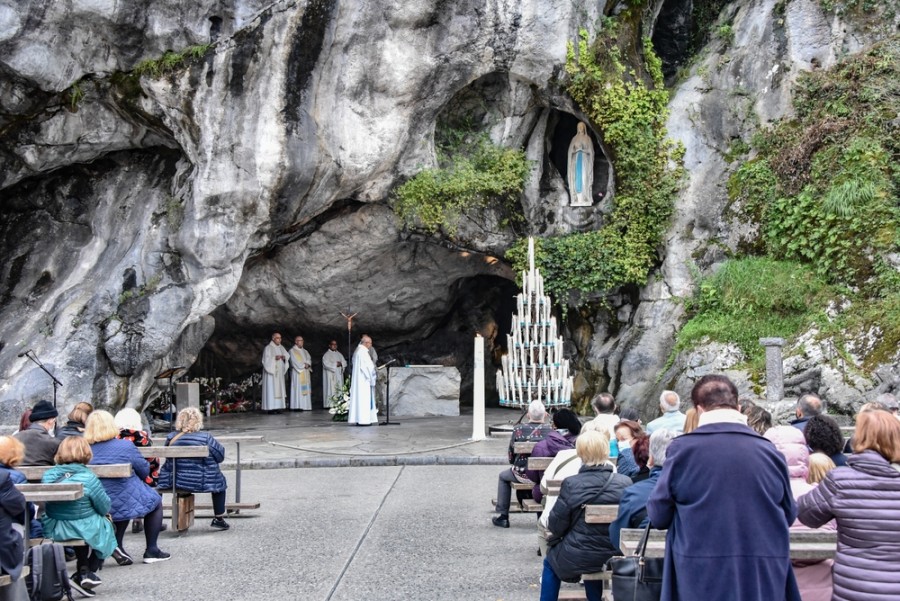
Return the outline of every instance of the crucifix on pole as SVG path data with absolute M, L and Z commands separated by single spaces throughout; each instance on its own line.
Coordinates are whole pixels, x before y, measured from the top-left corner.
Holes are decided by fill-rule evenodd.
M 351 340 L 352 325 L 353 319 L 359 314 L 357 313 L 349 314 L 349 308 L 347 313 L 339 313 L 347 320 L 348 342 L 348 357 L 352 357 L 353 353 L 352 341 Z

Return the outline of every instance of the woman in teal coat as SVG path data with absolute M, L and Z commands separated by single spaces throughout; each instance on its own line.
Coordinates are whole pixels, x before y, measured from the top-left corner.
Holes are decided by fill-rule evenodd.
M 42 483 L 82 484 L 84 493 L 81 498 L 71 501 L 57 501 L 47 502 L 42 520 L 45 534 L 49 538 L 56 540 L 83 539 L 88 546 L 75 546 L 77 574 L 71 578 L 76 585 L 89 590 L 102 583 L 96 573 L 102 565 L 104 559 L 112 554 L 117 545 L 112 523 L 105 517 L 111 506 L 110 499 L 100 481 L 86 466 L 92 459 L 92 452 L 89 444 L 81 437 L 68 437 L 61 442 L 55 457 L 56 466 L 48 470 L 43 477 Z

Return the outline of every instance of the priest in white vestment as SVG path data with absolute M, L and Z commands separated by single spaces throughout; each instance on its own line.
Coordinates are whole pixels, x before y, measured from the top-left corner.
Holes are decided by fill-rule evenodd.
M 295 343 L 290 352 L 290 378 L 291 382 L 290 397 L 290 410 L 295 411 L 311 410 L 311 354 L 303 348 L 304 340 L 301 336 L 296 336 Z
M 276 331 L 272 336 L 271 342 L 265 347 L 262 359 L 263 370 L 262 387 L 262 410 L 269 412 L 285 410 L 286 392 L 285 377 L 287 373 L 289 353 L 281 344 L 282 336 Z
M 377 412 L 374 395 L 374 387 L 376 382 L 377 372 L 369 353 L 373 341 L 369 336 L 364 335 L 354 354 L 353 361 L 349 408 L 348 423 L 360 425 L 370 425 L 377 422 Z
M 332 407 L 331 398 L 342 386 L 346 362 L 344 356 L 337 350 L 338 344 L 336 340 L 332 340 L 329 344 L 329 348 L 324 355 L 322 360 L 323 368 L 323 405 L 326 409 Z

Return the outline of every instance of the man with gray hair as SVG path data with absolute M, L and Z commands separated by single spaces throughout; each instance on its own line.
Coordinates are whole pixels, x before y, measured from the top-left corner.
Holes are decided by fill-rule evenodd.
M 684 413 L 680 411 L 680 397 L 676 392 L 669 390 L 665 390 L 661 395 L 659 401 L 659 406 L 663 415 L 647 424 L 647 432 L 651 434 L 656 430 L 665 429 L 673 430 L 678 434 L 682 434 L 686 417 Z
M 801 432 L 805 432 L 807 422 L 812 416 L 819 415 L 823 412 L 823 403 L 820 397 L 812 393 L 807 393 L 800 396 L 795 411 L 797 419 L 790 422 L 791 425 L 801 430 Z
M 528 409 L 528 423 L 516 426 L 512 433 L 508 449 L 508 459 L 512 467 L 501 472 L 499 476 L 496 509 L 499 515 L 492 518 L 492 522 L 496 527 L 509 528 L 508 516 L 511 499 L 511 484 L 516 483 L 528 484 L 529 488 L 527 492 L 530 496 L 530 489 L 535 484 L 527 477 L 526 472 L 529 454 L 523 454 L 515 453 L 515 444 L 519 442 L 539 442 L 549 435 L 553 430 L 552 426 L 546 422 L 546 410 L 544 404 L 540 401 L 536 400 L 531 402 Z
M 650 472 L 648 479 L 637 482 L 626 488 L 620 500 L 618 514 L 616 520 L 610 524 L 609 531 L 611 543 L 619 547 L 620 533 L 623 528 L 641 528 L 646 526 L 649 521 L 646 509 L 647 500 L 656 484 L 663 469 L 669 444 L 678 435 L 673 429 L 658 429 L 650 435 L 648 465 Z

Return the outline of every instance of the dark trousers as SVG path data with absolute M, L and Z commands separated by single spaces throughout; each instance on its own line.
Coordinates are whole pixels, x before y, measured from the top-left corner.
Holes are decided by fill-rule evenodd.
M 496 510 L 503 516 L 508 516 L 511 498 L 511 483 L 518 482 L 510 467 L 499 474 L 498 487 Z
M 76 558 L 76 566 L 78 573 L 86 570 L 95 573 L 99 570 L 103 563 L 103 559 L 99 558 L 94 550 L 87 546 L 82 545 L 73 547 Z
M 162 497 L 160 501 L 154 509 L 143 517 L 144 523 L 144 532 L 147 551 L 154 551 L 158 550 L 158 537 L 161 530 L 163 513 L 162 504 Z M 124 550 L 123 541 L 126 530 L 130 520 L 114 521 L 117 543 L 120 549 Z

